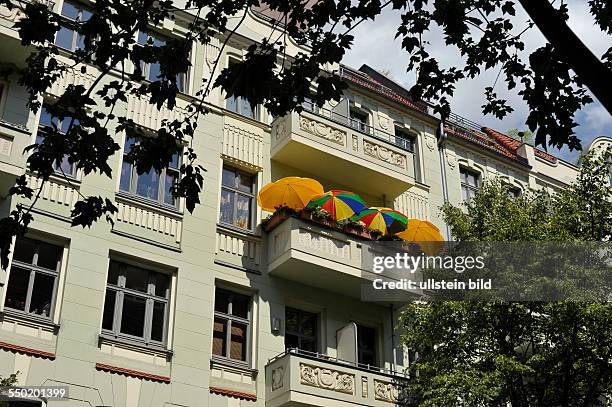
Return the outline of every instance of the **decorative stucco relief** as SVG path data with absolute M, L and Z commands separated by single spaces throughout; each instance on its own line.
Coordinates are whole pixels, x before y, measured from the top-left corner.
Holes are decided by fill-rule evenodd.
M 332 142 L 344 147 L 346 142 L 346 133 L 340 130 L 327 125 L 318 121 L 307 118 L 303 116 L 300 116 L 299 123 L 300 129 L 304 131 Z
M 351 374 L 345 373 L 330 369 L 323 368 L 307 364 L 300 363 L 300 382 L 303 384 L 315 387 L 352 395 L 354 394 L 354 388 L 355 376 Z
M 283 387 L 283 377 L 284 369 L 282 366 L 272 370 L 272 391 L 277 390 Z
M 451 169 L 453 169 L 455 168 L 457 164 L 457 160 L 455 156 L 447 153 L 446 155 L 447 161 L 448 164 Z
M 435 147 L 436 143 L 436 139 L 432 137 L 429 136 L 425 136 L 425 143 L 427 147 L 430 151 L 433 151 Z
M 278 120 L 275 126 L 275 140 L 279 140 L 283 139 L 289 135 L 289 125 L 287 116 L 284 116 L 284 117 Z
M 373 143 L 365 139 L 363 141 L 363 148 L 365 154 L 381 161 L 383 161 L 398 167 L 402 169 L 406 169 L 406 158 L 405 156 L 390 149 L 381 145 Z
M 379 113 L 378 116 L 379 123 L 381 128 L 384 130 L 388 130 L 389 128 L 389 118 Z
M 381 381 L 374 379 L 374 395 L 376 400 L 392 403 L 397 403 L 399 399 L 399 390 L 396 384 Z

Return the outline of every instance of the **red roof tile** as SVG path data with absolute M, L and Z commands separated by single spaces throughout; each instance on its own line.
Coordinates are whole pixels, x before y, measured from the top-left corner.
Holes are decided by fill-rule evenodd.
M 445 132 L 451 135 L 479 145 L 504 157 L 514 160 L 523 164 L 527 164 L 527 159 L 517 154 L 517 150 L 521 147 L 522 142 L 507 135 L 486 127 L 482 127 L 480 131 L 447 122 L 445 125 Z M 411 109 L 418 112 L 428 114 L 427 104 L 420 102 L 416 102 L 402 95 L 381 83 L 361 70 L 357 71 L 348 67 L 342 66 L 340 72 L 340 78 L 385 97 Z M 535 155 L 549 162 L 553 163 L 557 163 L 557 158 L 539 149 L 534 147 L 534 151 Z
M 8 343 L 4 342 L 0 342 L 0 348 L 5 349 L 32 356 L 37 356 L 51 359 L 55 359 L 55 354 L 48 352 L 35 349 L 21 346 Z
M 516 151 L 523 143 L 509 136 L 492 129 L 485 127 L 482 130 L 486 133 L 496 138 L 497 141 L 504 145 L 511 150 Z M 557 158 L 550 154 L 540 149 L 534 147 L 534 154 L 539 157 L 549 162 L 553 163 L 557 163 Z
M 209 389 L 211 393 L 213 393 L 230 396 L 254 401 L 258 400 L 256 394 L 246 393 L 238 391 L 223 388 L 217 387 L 212 387 L 212 385 Z
M 125 375 L 140 378 L 167 383 L 170 383 L 171 379 L 170 377 L 153 374 L 148 373 L 125 368 L 118 367 L 99 363 L 96 363 L 95 367 L 99 370 L 107 371 L 112 373 L 125 374 Z
M 362 72 L 343 67 L 340 72 L 340 77 L 354 84 L 370 90 L 418 112 L 428 114 L 427 104 L 420 102 L 416 102 L 398 94 L 391 89 L 378 82 L 366 74 Z

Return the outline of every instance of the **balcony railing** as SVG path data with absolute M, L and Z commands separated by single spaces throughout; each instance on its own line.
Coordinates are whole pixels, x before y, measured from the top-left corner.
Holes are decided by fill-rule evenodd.
M 351 366 L 357 369 L 367 371 L 393 376 L 407 380 L 409 378 L 405 373 L 376 366 L 357 362 L 353 362 L 344 360 L 321 353 L 308 351 L 297 348 L 288 348 L 283 352 L 269 360 L 268 364 L 272 363 L 276 360 L 283 357 L 288 354 L 298 355 L 307 358 L 319 360 L 344 366 Z
M 331 110 L 319 107 L 313 102 L 309 101 L 305 101 L 302 105 L 304 109 L 318 116 L 331 120 L 335 122 L 349 127 L 359 132 L 376 138 L 392 144 L 404 150 L 414 153 L 413 143 L 405 138 L 396 136 L 367 124 L 362 121 L 342 115 Z

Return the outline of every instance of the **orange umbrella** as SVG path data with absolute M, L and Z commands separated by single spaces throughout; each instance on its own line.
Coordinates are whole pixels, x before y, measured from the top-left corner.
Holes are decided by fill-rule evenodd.
M 259 193 L 257 198 L 259 206 L 264 210 L 270 212 L 274 212 L 276 208 L 285 206 L 298 211 L 304 209 L 313 197 L 324 194 L 323 186 L 318 181 L 309 178 L 295 177 L 286 177 L 270 183 L 263 187 Z
M 432 222 L 415 219 L 410 219 L 405 230 L 396 234 L 399 237 L 408 242 L 414 242 L 418 244 L 423 252 L 430 256 L 439 253 L 442 249 L 445 240 L 440 231 Z

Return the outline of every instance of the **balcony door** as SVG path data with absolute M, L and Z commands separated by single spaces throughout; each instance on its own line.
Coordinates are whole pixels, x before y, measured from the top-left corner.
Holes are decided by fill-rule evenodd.
M 317 314 L 311 313 L 293 308 L 287 307 L 285 311 L 285 349 L 297 349 L 308 352 L 316 353 L 318 350 L 317 342 L 318 332 Z

